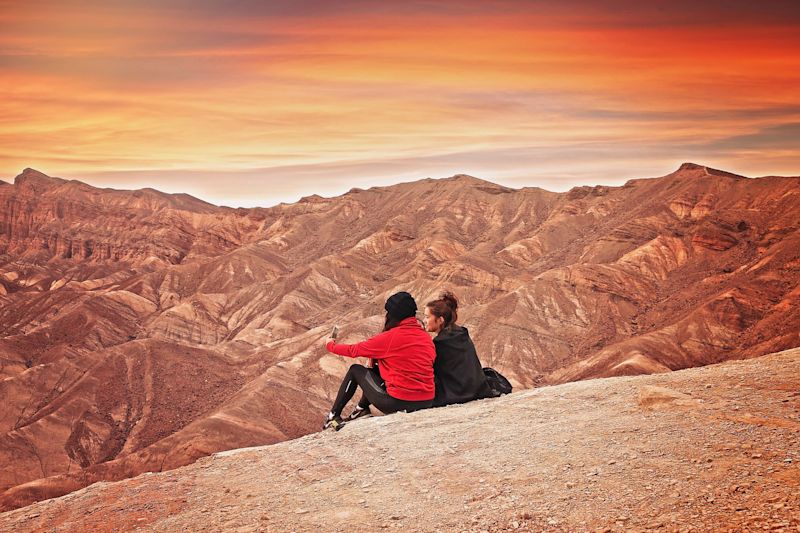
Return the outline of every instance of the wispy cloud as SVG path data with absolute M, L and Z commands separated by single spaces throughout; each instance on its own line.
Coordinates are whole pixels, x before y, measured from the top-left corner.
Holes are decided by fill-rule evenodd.
M 658 3 L 566 1 L 440 2 L 215 2 L 211 1 L 123 2 L 34 1 L 0 3 L 0 176 L 11 177 L 27 165 L 74 178 L 121 179 L 169 190 L 184 186 L 212 201 L 247 203 L 254 185 L 276 192 L 263 200 L 345 190 L 350 180 L 363 185 L 460 171 L 523 185 L 527 179 L 559 189 L 586 179 L 611 180 L 670 169 L 689 157 L 738 172 L 798 174 L 800 154 L 793 144 L 800 121 L 800 9 L 795 2 L 687 2 Z

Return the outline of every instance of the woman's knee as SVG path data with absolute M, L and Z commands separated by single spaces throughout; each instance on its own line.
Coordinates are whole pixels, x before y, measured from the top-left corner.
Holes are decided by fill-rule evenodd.
M 348 370 L 348 375 L 349 375 L 357 379 L 362 378 L 368 370 L 366 367 L 360 364 L 352 364 Z

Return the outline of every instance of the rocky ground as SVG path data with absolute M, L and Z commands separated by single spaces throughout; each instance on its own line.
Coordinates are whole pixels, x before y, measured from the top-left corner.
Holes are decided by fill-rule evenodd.
M 276 445 L 219 453 L 183 468 L 112 483 L 98 483 L 74 493 L 0 515 L 0 531 L 377 531 L 630 531 L 643 530 L 690 531 L 800 531 L 800 348 L 764 357 L 663 374 L 591 380 L 518 392 L 507 397 L 429 411 L 361 419 L 336 432 L 326 431 Z

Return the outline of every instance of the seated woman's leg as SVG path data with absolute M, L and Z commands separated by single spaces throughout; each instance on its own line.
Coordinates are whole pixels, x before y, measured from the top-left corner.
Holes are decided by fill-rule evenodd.
M 385 385 L 384 381 L 380 375 L 377 365 L 374 365 L 368 368 L 373 375 L 377 383 L 379 388 L 385 391 Z M 363 392 L 355 410 L 363 411 L 368 409 L 371 404 L 371 402 Z
M 388 414 L 404 410 L 409 412 L 430 407 L 432 404 L 432 400 L 419 402 L 412 402 L 397 399 L 389 395 L 385 389 L 381 386 L 380 376 L 375 372 L 368 372 L 363 374 L 358 384 L 362 388 L 364 397 L 369 403 L 373 405 L 383 413 Z
M 340 417 L 344 408 L 353 397 L 358 387 L 362 388 L 363 394 L 358 407 L 366 407 L 373 405 L 385 414 L 388 414 L 404 410 L 410 412 L 432 406 L 432 400 L 419 402 L 413 402 L 396 399 L 389 395 L 382 385 L 382 381 L 378 372 L 359 364 L 355 364 L 350 367 L 343 380 L 327 420 Z
M 336 416 L 340 416 L 347 403 L 351 400 L 355 393 L 360 381 L 364 381 L 364 376 L 370 370 L 359 364 L 353 364 L 345 375 L 335 400 L 331 409 L 331 415 Z

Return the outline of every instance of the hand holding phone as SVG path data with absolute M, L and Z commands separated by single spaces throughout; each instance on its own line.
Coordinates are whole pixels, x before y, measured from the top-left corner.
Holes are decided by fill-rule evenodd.
M 338 332 L 339 330 L 337 325 L 334 325 L 331 332 L 330 337 L 330 338 L 335 339 L 338 337 Z

